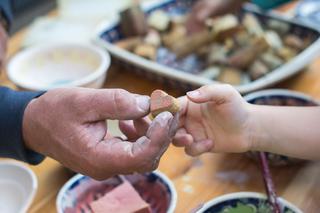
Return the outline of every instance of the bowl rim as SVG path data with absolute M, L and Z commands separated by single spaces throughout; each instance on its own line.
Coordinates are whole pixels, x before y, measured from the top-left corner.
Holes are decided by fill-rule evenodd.
M 28 195 L 27 193 L 27 198 L 25 199 L 23 204 L 20 209 L 19 213 L 27 212 L 27 211 L 31 205 L 34 198 L 35 197 L 38 186 L 38 181 L 36 176 L 34 172 L 28 167 L 22 163 L 14 160 L 0 160 L 0 166 L 8 166 L 17 168 L 26 173 L 31 179 L 31 191 Z
M 173 183 L 166 175 L 158 170 L 151 172 L 159 177 L 167 184 L 169 189 L 171 193 L 171 198 L 169 207 L 167 211 L 167 213 L 174 213 L 177 203 L 177 193 Z M 79 180 L 84 177 L 89 177 L 81 174 L 77 174 L 74 176 L 65 183 L 61 189 L 60 189 L 56 199 L 56 204 L 57 212 L 60 213 L 64 213 L 62 209 L 62 199 L 70 187 L 75 181 Z
M 104 32 L 113 28 L 118 24 L 119 17 L 108 20 L 103 20 L 96 27 L 94 35 L 91 40 L 96 44 L 109 51 L 114 58 L 119 59 L 121 63 L 126 63 L 131 66 L 132 64 L 135 69 L 142 70 L 147 74 L 154 74 L 158 76 L 168 78 L 172 80 L 178 81 L 184 84 L 190 85 L 197 87 L 221 82 L 205 78 L 185 72 L 181 72 L 177 69 L 160 64 L 141 57 L 104 40 L 101 36 Z M 305 66 L 313 61 L 320 53 L 320 35 L 314 42 L 297 55 L 290 61 L 274 69 L 266 75 L 252 82 L 240 85 L 232 85 L 242 94 L 247 94 L 251 92 L 271 86 L 288 78 L 298 73 L 303 71 Z M 318 33 L 320 33 L 319 29 L 315 27 L 305 25 L 297 20 L 293 20 L 278 13 L 270 11 L 263 15 L 269 19 L 281 21 L 301 27 L 307 28 Z M 150 0 L 150 2 L 146 2 L 142 4 L 142 9 L 149 9 L 158 7 L 169 2 L 174 2 L 174 0 L 170 0 L 158 1 Z M 244 5 L 245 10 L 255 13 L 262 14 L 262 10 L 252 4 L 248 3 Z
M 210 200 L 204 204 L 201 208 L 196 211 L 196 213 L 204 213 L 208 208 L 213 206 L 219 203 L 229 200 L 239 198 L 239 199 L 244 198 L 252 198 L 263 199 L 267 199 L 267 196 L 261 193 L 255 192 L 234 192 L 236 193 L 231 193 L 220 196 L 217 197 Z M 281 197 L 278 197 L 278 201 L 282 204 L 286 206 L 297 213 L 303 213 L 300 209 L 293 204 L 286 200 Z
M 9 80 L 13 82 L 16 85 L 22 88 L 35 91 L 42 90 L 48 90 L 61 87 L 75 87 L 85 85 L 90 83 L 100 77 L 107 72 L 110 67 L 111 63 L 111 57 L 108 51 L 96 45 L 88 43 L 88 44 L 84 43 L 60 42 L 56 42 L 58 43 L 44 44 L 29 47 L 24 49 L 17 53 L 11 58 L 6 66 L 6 70 Z M 57 87 L 49 87 L 39 86 L 33 83 L 25 82 L 23 78 L 18 77 L 17 73 L 21 72 L 16 70 L 16 66 L 26 57 L 44 51 L 49 52 L 53 50 L 64 48 L 71 49 L 76 47 L 87 48 L 90 52 L 90 54 L 94 53 L 98 54 L 99 58 L 99 66 L 89 74 L 83 77 L 65 84 L 60 85 Z
M 317 100 L 308 95 L 301 92 L 285 89 L 264 89 L 266 90 L 262 90 L 254 92 L 248 94 L 243 97 L 246 101 L 251 101 L 255 99 L 264 97 L 265 96 L 277 96 L 290 97 L 302 99 L 306 101 L 314 103 L 318 105 L 320 105 L 320 102 Z

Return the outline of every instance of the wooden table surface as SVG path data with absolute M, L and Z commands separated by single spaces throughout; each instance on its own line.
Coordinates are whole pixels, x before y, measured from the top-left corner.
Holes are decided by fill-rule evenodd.
M 258 165 L 240 154 L 206 154 L 196 158 L 187 157 L 182 149 L 170 147 L 162 159 L 160 165 L 159 170 L 169 176 L 174 183 L 178 194 L 177 213 L 184 213 L 188 212 L 200 204 L 220 195 L 233 192 L 246 191 L 264 192 L 264 188 L 261 174 Z M 272 168 L 273 175 L 278 194 L 299 207 L 306 213 L 316 213 L 320 211 L 320 162 L 310 162 L 303 165 L 278 168 Z M 52 213 L 56 212 L 55 203 L 56 196 L 58 191 L 61 187 L 70 177 L 69 172 L 53 159 L 47 158 L 44 162 L 37 166 L 30 166 L 32 170 L 36 173 L 39 183 L 37 194 L 29 212 L 36 213 Z M 155 89 L 162 89 L 175 96 L 184 95 L 180 92 L 171 88 L 167 88 L 160 84 L 145 79 L 121 68 L 113 65 L 109 73 L 105 86 L 107 88 L 123 88 L 132 92 L 144 94 L 149 94 Z M 276 87 L 287 88 L 303 92 L 308 94 L 315 98 L 320 99 L 320 58 L 312 63 L 304 72 L 286 81 Z M 26 31 L 22 30 L 10 39 L 9 44 L 8 55 L 11 56 L 19 50 L 21 41 Z M 5 85 L 14 88 L 16 87 L 9 81 L 3 71 L 0 77 L 0 85 Z

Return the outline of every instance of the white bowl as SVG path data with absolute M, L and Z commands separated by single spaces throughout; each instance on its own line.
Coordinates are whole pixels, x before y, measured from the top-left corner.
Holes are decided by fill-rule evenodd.
M 10 61 L 7 68 L 9 79 L 19 87 L 28 90 L 47 90 L 60 87 L 70 87 L 79 86 L 95 88 L 101 88 L 105 80 L 107 72 L 111 62 L 110 55 L 104 50 L 95 46 L 87 44 L 65 43 L 58 44 L 44 45 L 30 47 L 23 50 L 15 55 Z
M 223 208 L 228 207 L 235 204 L 240 202 L 243 200 L 247 202 L 248 203 L 255 203 L 257 202 L 253 200 L 264 201 L 266 201 L 267 197 L 263 194 L 254 192 L 239 192 L 235 193 L 232 193 L 220 196 L 209 201 L 203 205 L 200 209 L 195 212 L 198 213 L 222 212 Z M 278 200 L 280 208 L 283 210 L 283 208 L 289 209 L 293 211 L 295 213 L 302 213 L 302 211 L 298 208 L 289 202 L 279 197 Z
M 117 185 L 121 184 L 122 180 L 117 176 L 108 179 L 104 181 L 96 181 L 86 176 L 79 174 L 77 174 L 66 183 L 64 185 L 60 190 L 57 197 L 56 202 L 57 213 L 74 212 L 78 212 L 77 210 L 81 208 L 86 208 L 91 201 L 98 196 L 105 193 L 106 187 L 110 192 L 110 187 L 114 188 Z M 147 196 L 147 199 L 152 209 L 153 203 L 158 209 L 161 202 L 156 199 L 152 194 L 158 194 L 165 195 L 168 200 L 167 205 L 163 208 L 166 208 L 166 213 L 173 213 L 176 207 L 177 199 L 177 194 L 174 186 L 170 179 L 162 173 L 158 171 L 154 171 L 154 172 L 142 174 L 125 175 L 124 177 L 135 187 L 135 183 L 140 180 L 149 182 L 156 184 L 161 187 L 156 192 L 144 193 L 142 191 L 142 197 Z M 142 186 L 139 184 L 136 187 L 138 188 Z
M 27 211 L 31 204 L 36 192 L 37 188 L 37 179 L 33 171 L 26 166 L 21 163 L 9 160 L 2 160 L 0 163 L 0 212 L 7 213 L 23 213 Z

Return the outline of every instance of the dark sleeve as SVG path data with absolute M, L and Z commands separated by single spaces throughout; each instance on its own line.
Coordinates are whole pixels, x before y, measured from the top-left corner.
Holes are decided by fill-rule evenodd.
M 45 157 L 31 150 L 27 149 L 24 145 L 22 134 L 22 123 L 23 119 L 24 111 L 28 103 L 34 98 L 40 96 L 44 92 L 19 92 L 11 90 L 5 87 L 0 87 L 0 157 L 12 158 L 32 164 L 39 164 Z
M 8 26 L 10 28 L 12 21 L 13 18 L 12 13 L 11 7 L 10 0 L 0 0 L 0 10 L 3 14 L 7 20 Z

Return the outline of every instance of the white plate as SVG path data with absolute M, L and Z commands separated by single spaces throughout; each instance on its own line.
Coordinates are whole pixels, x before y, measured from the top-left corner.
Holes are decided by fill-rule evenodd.
M 35 46 L 23 50 L 14 56 L 10 61 L 7 69 L 9 79 L 21 88 L 29 90 L 47 90 L 59 87 L 70 87 L 79 86 L 96 88 L 100 88 L 102 87 L 106 77 L 107 71 L 110 65 L 110 55 L 104 50 L 95 46 L 87 44 L 65 43 L 59 43 L 55 44 Z
M 25 213 L 30 206 L 35 195 L 37 188 L 37 179 L 33 171 L 26 166 L 21 163 L 9 160 L 2 160 L 0 163 L 0 213 Z

